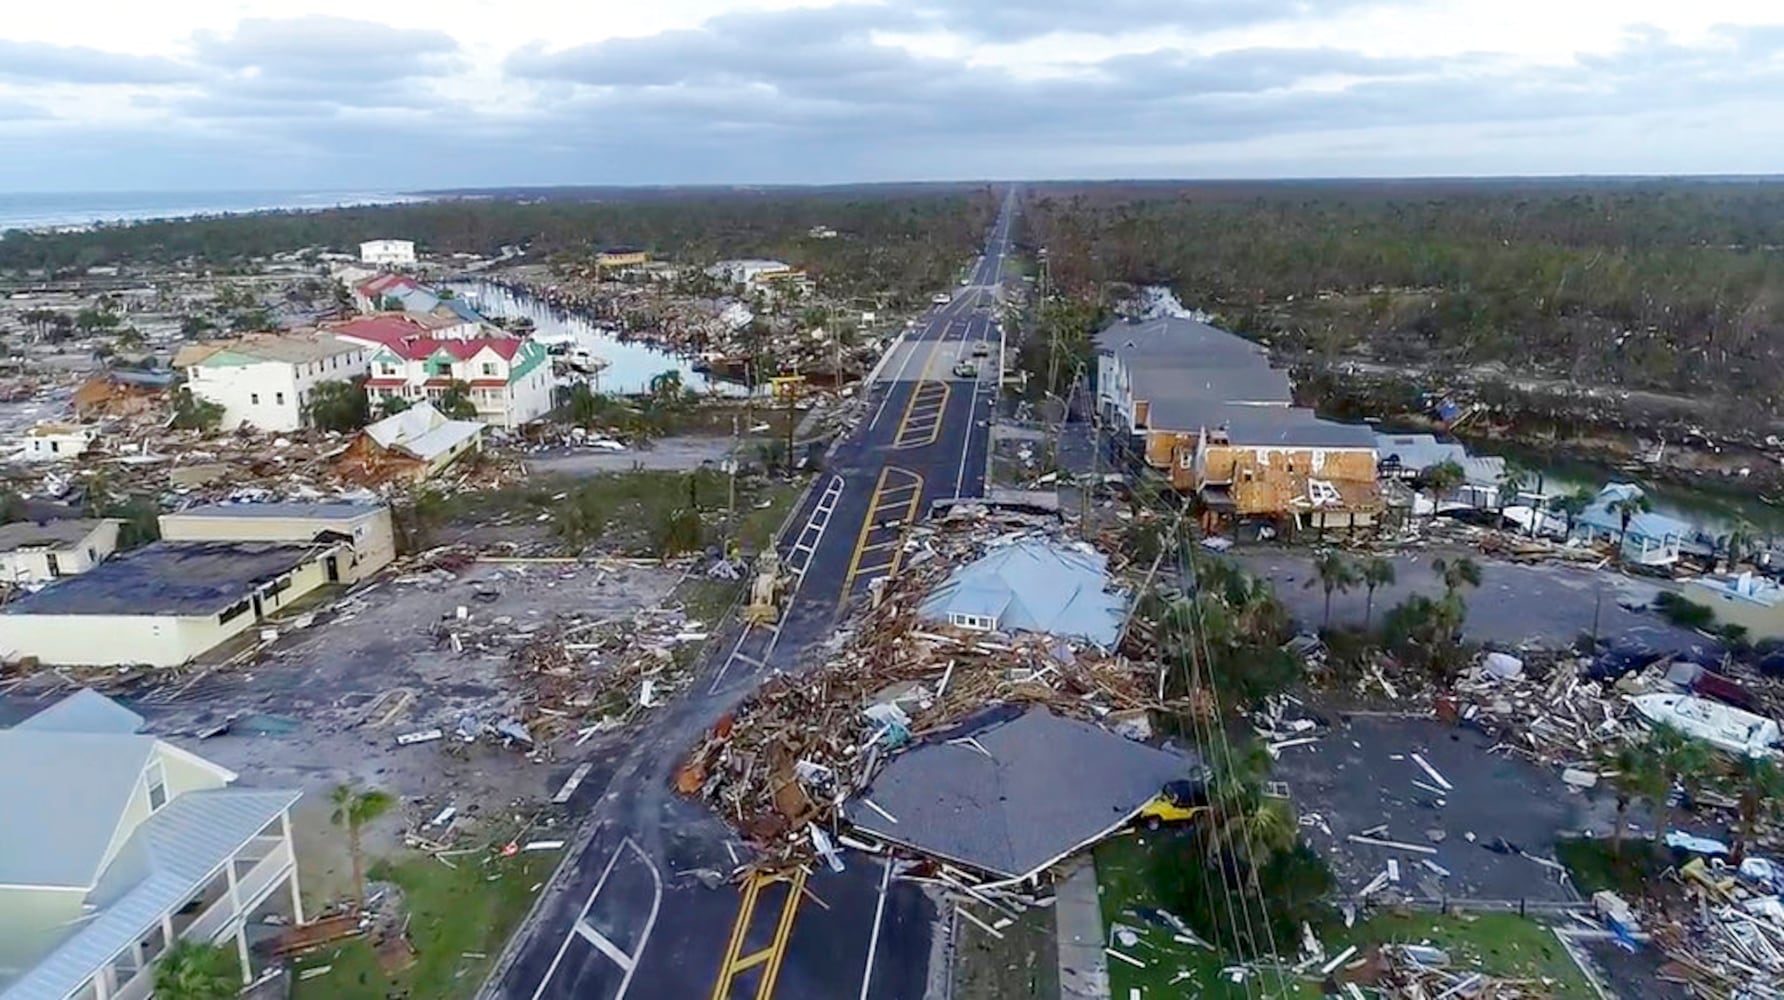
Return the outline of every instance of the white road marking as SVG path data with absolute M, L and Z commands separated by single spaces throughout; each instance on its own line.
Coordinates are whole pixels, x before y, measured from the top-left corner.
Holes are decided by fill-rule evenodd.
M 891 873 L 891 859 L 882 859 L 883 871 L 870 938 L 870 942 L 858 1000 L 866 1000 L 869 992 L 877 948 L 877 943 L 882 924 L 886 899 Z
M 571 942 L 578 937 L 588 941 L 626 972 L 612 1000 L 622 1000 L 627 993 L 638 959 L 642 954 L 651 934 L 660 909 L 662 894 L 662 881 L 657 868 L 647 855 L 629 837 L 624 839 L 609 860 L 533 995 L 533 1000 L 541 999 L 558 969 Z M 635 949 L 629 956 L 586 922 L 586 917 L 621 856 L 629 848 L 647 867 L 653 880 L 653 901 Z

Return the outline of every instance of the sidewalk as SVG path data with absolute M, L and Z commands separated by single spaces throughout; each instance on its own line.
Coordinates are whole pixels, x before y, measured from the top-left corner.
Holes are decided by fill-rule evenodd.
M 1060 992 L 1061 1000 L 1106 1000 L 1109 996 L 1109 982 L 1095 866 L 1087 855 L 1070 862 L 1066 876 L 1058 882 L 1055 889 Z

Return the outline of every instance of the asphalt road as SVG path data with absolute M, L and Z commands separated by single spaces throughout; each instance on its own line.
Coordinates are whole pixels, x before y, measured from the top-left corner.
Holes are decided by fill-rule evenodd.
M 782 558 L 798 579 L 779 629 L 750 627 L 724 645 L 685 698 L 656 715 L 603 787 L 584 786 L 573 804 L 588 809 L 571 854 L 528 923 L 517 934 L 484 996 L 509 998 L 858 998 L 862 1000 L 918 1000 L 927 988 L 935 912 L 917 888 L 891 879 L 879 859 L 848 851 L 846 870 L 741 887 L 719 881 L 748 851 L 704 804 L 681 799 L 669 788 L 673 773 L 694 742 L 773 671 L 793 669 L 810 647 L 828 637 L 848 603 L 866 593 L 871 580 L 899 569 L 905 530 L 939 499 L 983 494 L 1000 353 L 994 290 L 1001 280 L 1015 210 L 1012 191 L 969 279 L 892 350 L 868 391 L 865 417 L 837 446 L 782 540 Z M 972 376 L 954 374 L 961 360 L 977 360 Z

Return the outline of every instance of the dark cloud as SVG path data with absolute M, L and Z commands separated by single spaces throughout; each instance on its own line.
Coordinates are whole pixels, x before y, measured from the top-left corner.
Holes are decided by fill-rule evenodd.
M 193 68 L 168 59 L 112 53 L 90 48 L 65 46 L 0 39 L 0 83 L 17 81 L 38 84 L 158 84 L 183 82 L 194 79 L 198 75 Z

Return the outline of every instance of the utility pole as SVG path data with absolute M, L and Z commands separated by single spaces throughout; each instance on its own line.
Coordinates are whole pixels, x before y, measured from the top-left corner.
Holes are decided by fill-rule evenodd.
M 794 459 L 793 455 L 795 424 L 797 416 L 796 405 L 799 389 L 800 381 L 795 370 L 795 377 L 787 382 L 787 411 L 786 450 L 785 465 L 786 473 L 790 478 L 794 473 Z
M 1090 482 L 1088 487 L 1081 487 L 1081 529 L 1088 537 L 1093 493 L 1100 484 L 1100 417 L 1093 409 L 1091 422 L 1092 426 L 1092 458 Z
M 740 428 L 738 414 L 732 413 L 732 442 L 729 457 L 727 461 L 728 483 L 728 493 L 725 526 L 725 536 L 728 556 L 730 547 L 736 543 L 733 535 L 736 492 L 736 478 L 740 437 L 739 432 Z

